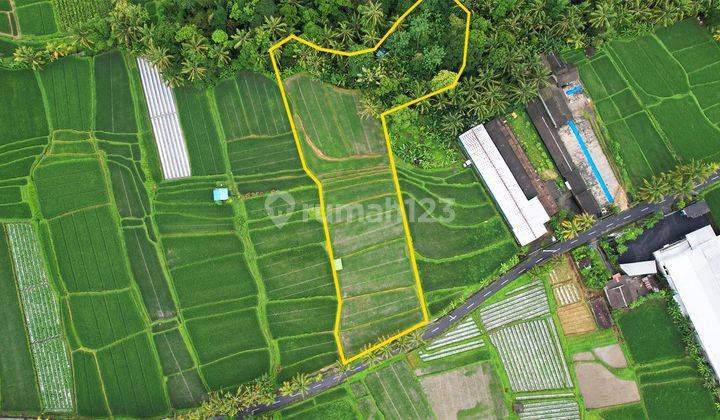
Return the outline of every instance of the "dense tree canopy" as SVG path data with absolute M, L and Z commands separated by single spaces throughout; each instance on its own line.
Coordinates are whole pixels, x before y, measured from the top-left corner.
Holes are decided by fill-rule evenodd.
M 326 46 L 349 51 L 376 44 L 400 14 L 414 3 L 410 0 L 164 0 L 149 2 L 120 0 L 105 18 L 79 24 L 67 38 L 49 42 L 44 50 L 22 45 L 15 53 L 15 65 L 39 68 L 45 62 L 81 49 L 91 52 L 120 48 L 146 56 L 161 69 L 166 79 L 173 87 L 188 83 L 209 84 L 242 69 L 271 74 L 268 48 L 275 42 L 292 33 Z M 468 64 L 456 89 L 394 117 L 392 130 L 405 136 L 420 136 L 398 144 L 397 151 L 406 160 L 425 166 L 441 165 L 453 157 L 445 151 L 457 134 L 468 126 L 504 112 L 534 97 L 546 74 L 538 56 L 542 51 L 572 49 L 601 44 L 609 39 L 636 34 L 698 14 L 718 14 L 719 0 L 589 0 L 572 2 L 568 0 L 463 0 L 472 13 Z M 283 71 L 293 72 L 306 71 L 334 85 L 363 89 L 364 111 L 368 116 L 439 86 L 452 79 L 460 65 L 465 14 L 450 0 L 426 0 L 384 45 L 388 52 L 381 59 L 370 55 L 343 60 L 294 44 L 282 50 Z

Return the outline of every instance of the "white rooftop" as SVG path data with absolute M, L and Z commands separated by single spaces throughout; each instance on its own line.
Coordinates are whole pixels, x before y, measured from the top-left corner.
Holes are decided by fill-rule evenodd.
M 648 261 L 635 262 L 633 263 L 620 264 L 620 268 L 629 276 L 640 276 L 657 273 L 657 266 L 655 261 L 652 260 Z
M 677 298 L 684 311 L 690 318 L 693 324 L 710 363 L 716 373 L 720 373 L 720 306 L 720 237 L 716 236 L 711 226 L 706 226 L 687 235 L 685 239 L 659 250 L 654 253 L 658 265 L 666 276 L 670 284 L 677 292 Z
M 460 141 L 503 213 L 519 243 L 525 245 L 539 238 L 547 232 L 544 224 L 551 219 L 537 197 L 528 200 L 514 176 L 487 132 L 485 126 L 481 124 L 460 135 Z

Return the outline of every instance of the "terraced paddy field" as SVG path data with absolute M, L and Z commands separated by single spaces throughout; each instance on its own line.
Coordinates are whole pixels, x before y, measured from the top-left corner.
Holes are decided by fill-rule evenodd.
M 699 27 L 694 19 L 688 19 L 673 26 L 659 29 L 649 35 L 626 41 L 611 42 L 590 59 L 576 55 L 582 81 L 595 102 L 595 106 L 610 138 L 622 146 L 617 149 L 628 179 L 634 187 L 640 186 L 643 179 L 675 167 L 676 163 L 694 160 L 720 160 L 720 47 L 705 28 Z
M 364 119 L 359 116 L 359 99 L 354 92 L 346 91 L 315 81 L 308 76 L 300 75 L 284 80 L 288 101 L 307 168 L 322 188 L 326 224 L 329 236 L 329 245 L 342 299 L 340 308 L 338 329 L 344 357 L 351 359 L 365 349 L 388 337 L 407 332 L 425 323 L 428 318 L 414 259 L 414 253 L 407 226 L 399 188 L 394 179 L 394 165 L 391 161 L 379 120 L 370 118 Z
M 632 359 L 642 398 L 642 404 L 627 409 L 640 413 L 643 407 L 646 418 L 713 418 L 717 416 L 714 405 L 713 395 L 704 387 L 702 378 L 693 360 L 686 356 L 682 337 L 667 312 L 665 299 L 653 299 L 634 309 L 616 315 L 616 321 L 627 344 L 629 354 Z M 602 418 L 612 418 L 612 415 L 622 415 L 624 410 L 619 409 L 601 410 Z M 648 329 L 646 325 L 653 325 L 653 329 Z
M 87 417 L 159 417 L 199 404 L 209 391 L 232 388 L 267 372 L 277 385 L 301 372 L 310 373 L 334 363 L 339 357 L 335 328 L 338 303 L 325 233 L 319 214 L 320 197 L 317 184 L 304 172 L 276 82 L 257 74 L 241 73 L 207 90 L 179 89 L 174 94 L 194 176 L 164 182 L 135 59 L 113 52 L 94 57 L 72 57 L 59 60 L 41 72 L 0 70 L 0 87 L 6 86 L 5 102 L 19 113 L 0 113 L 0 218 L 5 236 L 0 245 L 0 259 L 7 261 L 0 273 L 2 335 L 14 337 L 13 345 L 0 347 L 0 413 L 15 415 L 60 414 Z M 367 225 L 343 222 L 342 206 L 331 227 L 344 265 L 339 278 L 354 285 L 348 290 L 355 342 L 368 341 L 422 318 L 399 214 L 401 209 L 380 128 L 347 113 L 347 124 L 359 124 L 357 134 L 380 143 L 367 143 L 370 166 L 347 169 L 333 160 L 321 163 L 320 178 L 328 184 L 327 196 L 341 205 L 353 205 L 359 196 L 372 209 Z M 481 186 L 470 171 L 419 171 L 404 167 L 399 175 L 404 199 L 412 197 L 422 206 L 429 197 L 449 204 L 458 217 L 454 223 L 433 212 L 428 226 L 410 225 L 424 282 L 439 312 L 464 290 L 480 286 L 501 265 L 500 246 L 509 257 L 517 249 Z M 42 281 L 26 296 L 21 275 L 30 260 L 44 271 L 26 273 Z M 221 205 L 212 202 L 212 189 L 219 186 L 229 187 L 232 201 Z M 334 100 L 355 99 L 355 93 L 343 91 L 341 97 L 309 83 Z M 400 286 L 378 292 L 367 278 Z M 393 321 L 389 327 L 377 320 L 378 312 Z M 493 237 L 483 236 L 483 227 L 493 225 Z M 351 410 L 372 410 L 367 400 Z M 344 152 L 354 160 L 354 148 Z M 448 243 L 435 245 L 440 235 Z

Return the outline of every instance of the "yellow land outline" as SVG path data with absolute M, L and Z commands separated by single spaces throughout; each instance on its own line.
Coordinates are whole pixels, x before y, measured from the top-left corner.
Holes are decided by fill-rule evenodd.
M 407 334 L 428 324 L 429 317 L 415 258 L 415 254 L 406 213 L 404 208 L 402 196 L 388 130 L 386 116 L 446 91 L 455 88 L 466 66 L 468 49 L 471 18 L 471 11 L 458 0 L 453 0 L 458 7 L 466 13 L 466 21 L 464 39 L 462 64 L 455 78 L 450 84 L 417 98 L 382 112 L 380 116 L 392 175 L 396 191 L 417 292 L 420 301 L 423 317 L 422 321 L 372 346 L 349 358 L 345 354 L 340 336 L 340 326 L 343 301 L 340 285 L 335 265 L 335 261 L 326 213 L 324 194 L 322 183 L 308 167 L 304 156 L 303 149 L 290 107 L 286 92 L 275 54 L 276 51 L 288 42 L 295 41 L 322 52 L 349 57 L 375 52 L 399 26 L 410 13 L 425 0 L 418 0 L 404 12 L 377 43 L 374 47 L 353 51 L 342 51 L 324 47 L 294 35 L 290 35 L 273 45 L 269 50 L 270 57 L 283 102 L 290 124 L 303 169 L 316 185 L 319 192 L 320 210 L 338 303 L 335 320 L 334 335 L 341 362 L 347 364 L 370 353 L 375 350 Z

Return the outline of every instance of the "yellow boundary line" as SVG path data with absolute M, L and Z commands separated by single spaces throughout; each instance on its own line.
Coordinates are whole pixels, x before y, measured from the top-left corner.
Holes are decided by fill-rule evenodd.
M 416 2 L 404 12 L 377 43 L 373 47 L 355 51 L 342 51 L 323 47 L 293 34 L 274 44 L 269 50 L 270 57 L 283 102 L 290 124 L 303 169 L 318 187 L 321 214 L 327 249 L 329 256 L 338 304 L 335 321 L 334 336 L 342 364 L 347 364 L 403 336 L 428 324 L 429 317 L 416 262 L 412 239 L 404 206 L 388 129 L 386 117 L 391 114 L 446 91 L 455 88 L 466 66 L 469 41 L 471 11 L 458 0 L 453 0 L 458 7 L 466 14 L 466 21 L 464 39 L 462 64 L 455 78 L 452 83 L 420 97 L 392 108 L 381 113 L 380 117 L 389 158 L 389 162 L 396 191 L 417 292 L 424 320 L 372 346 L 349 358 L 345 354 L 340 336 L 340 326 L 342 307 L 343 303 L 339 280 L 335 266 L 335 261 L 327 219 L 324 195 L 322 184 L 312 171 L 307 166 L 299 136 L 294 120 L 275 54 L 276 50 L 291 41 L 295 41 L 322 52 L 348 57 L 366 54 L 375 52 L 399 26 L 411 12 L 425 0 L 416 0 Z

